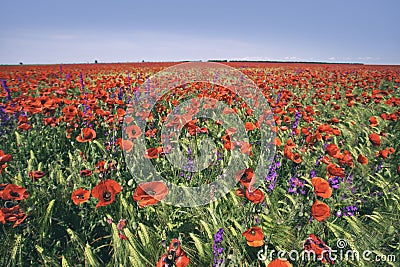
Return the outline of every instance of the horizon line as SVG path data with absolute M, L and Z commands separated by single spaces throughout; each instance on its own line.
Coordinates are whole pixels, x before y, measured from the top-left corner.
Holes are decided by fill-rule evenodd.
M 169 63 L 192 62 L 209 62 L 232 63 L 241 63 L 239 62 L 248 63 L 275 63 L 308 64 L 328 64 L 333 65 L 337 64 L 348 65 L 358 65 L 375 66 L 373 65 L 382 66 L 400 66 L 400 63 L 376 63 L 356 62 L 346 61 L 340 62 L 341 61 L 332 62 L 330 61 L 298 60 L 251 60 L 231 59 L 233 60 L 225 59 L 210 59 L 206 60 L 160 60 L 154 61 L 150 60 L 148 61 L 144 60 L 134 61 L 116 61 L 112 62 L 108 61 L 100 62 L 96 60 L 92 62 L 70 62 L 48 63 L 24 63 L 22 62 L 14 64 L 12 63 L 0 63 L 0 66 L 26 66 L 49 65 L 68 65 L 91 64 L 116 64 L 149 63 Z

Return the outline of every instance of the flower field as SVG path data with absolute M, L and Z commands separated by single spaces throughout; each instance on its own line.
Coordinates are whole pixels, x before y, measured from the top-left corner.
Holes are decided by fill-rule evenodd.
M 172 83 L 172 77 L 166 77 L 166 84 L 174 84 L 167 92 L 158 91 L 152 80 L 157 73 L 176 67 L 178 63 L 80 64 L 23 66 L 0 66 L 0 122 L 1 126 L 0 163 L 0 266 L 155 266 L 159 267 L 212 266 L 397 266 L 400 259 L 400 122 L 400 67 L 347 64 L 322 64 L 229 62 L 224 65 L 226 70 L 241 74 L 241 82 L 250 80 L 258 91 L 232 91 L 227 85 L 233 78 L 224 71 L 209 79 Z M 280 255 L 277 251 L 307 251 L 315 256 L 314 260 L 294 259 L 292 254 Z M 345 257 L 337 251 L 359 251 L 360 257 Z M 204 193 L 201 189 L 186 194 L 186 189 L 202 188 L 208 186 Z M 234 124 L 226 122 L 231 118 Z

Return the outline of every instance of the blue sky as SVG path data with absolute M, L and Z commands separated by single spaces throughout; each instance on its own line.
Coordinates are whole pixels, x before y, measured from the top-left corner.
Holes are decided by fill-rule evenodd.
M 293 1 L 226 1 L 222 0 L 184 1 L 109 1 L 105 3 L 90 0 L 74 1 L 28 1 L 14 0 L 1 2 L 0 31 L 0 64 L 64 63 L 92 62 L 96 59 L 100 62 L 158 61 L 224 59 L 348 62 L 360 62 L 374 64 L 400 64 L 400 29 L 398 20 L 400 7 L 400 1 L 392 0 L 373 1 L 369 0 Z

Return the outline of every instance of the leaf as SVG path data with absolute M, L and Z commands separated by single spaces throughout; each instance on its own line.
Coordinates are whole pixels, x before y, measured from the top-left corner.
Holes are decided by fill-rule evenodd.
M 89 244 L 86 244 L 84 252 L 84 255 L 86 262 L 85 261 L 85 266 L 89 265 L 90 266 L 98 266 L 98 264 L 94 256 L 90 246 Z
M 353 230 L 357 235 L 361 233 L 362 231 L 359 225 L 358 224 L 360 223 L 356 217 L 354 216 L 350 217 L 348 216 L 344 216 L 345 220 L 350 224 Z
M 55 199 L 54 199 L 50 201 L 47 207 L 46 212 L 43 218 L 41 228 L 41 233 L 43 238 L 45 237 L 48 230 L 48 224 L 50 220 L 49 220 L 52 214 L 53 208 L 55 201 Z
M 16 141 L 18 148 L 21 144 L 21 138 L 20 134 L 16 131 L 15 130 Z
M 121 246 L 121 242 L 118 234 L 119 233 L 118 230 L 117 225 L 114 223 L 112 223 L 112 239 L 113 243 L 114 253 L 119 250 Z
M 92 143 L 96 145 L 101 151 L 103 154 L 106 154 L 107 152 L 103 145 L 98 142 L 97 140 L 93 140 Z
M 150 243 L 150 238 L 149 233 L 147 229 L 146 225 L 142 224 L 144 223 L 139 223 L 138 234 L 143 245 L 146 246 Z
M 200 219 L 200 223 L 203 227 L 207 234 L 207 235 L 210 240 L 213 239 L 213 235 L 208 224 L 205 221 L 201 220 Z
M 204 249 L 201 241 L 197 236 L 192 233 L 189 233 L 189 235 L 192 239 L 194 242 L 196 248 L 198 252 L 198 255 L 201 257 L 199 258 L 204 258 L 205 256 Z
M 64 267 L 69 267 L 70 266 L 66 259 L 65 259 L 64 255 L 62 255 L 61 266 Z
M 35 247 L 38 253 L 42 255 L 44 250 L 41 246 L 37 245 L 35 245 Z
M 137 265 L 141 262 L 146 262 L 148 266 L 150 266 L 155 263 L 151 263 L 143 254 L 140 250 L 139 247 L 141 247 L 141 245 L 136 243 L 136 239 L 132 234 L 128 228 L 124 228 L 124 233 L 127 238 L 128 242 L 129 240 L 128 251 L 129 251 L 131 256 L 129 257 L 130 263 L 134 262 L 133 266 L 138 266 L 140 267 L 144 265 Z
M 14 242 L 14 245 L 11 252 L 11 258 L 14 263 L 16 258 L 17 252 L 20 248 L 21 244 L 21 239 L 22 235 L 20 233 L 20 236 L 19 234 Z

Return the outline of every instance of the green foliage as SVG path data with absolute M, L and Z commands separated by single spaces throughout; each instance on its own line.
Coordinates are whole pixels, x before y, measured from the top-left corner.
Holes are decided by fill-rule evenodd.
M 182 208 L 161 203 L 141 209 L 131 198 L 137 185 L 124 164 L 124 154 L 115 142 L 110 145 L 109 139 L 121 137 L 121 130 L 118 123 L 108 124 L 105 117 L 97 116 L 94 125 L 98 137 L 93 142 L 79 143 L 74 139 L 85 124 L 78 118 L 70 139 L 66 135 L 67 123 L 62 122 L 56 127 L 44 126 L 42 113 L 28 116 L 33 129 L 26 131 L 16 130 L 17 120 L 9 122 L 14 131 L 7 133 L 0 148 L 14 157 L 0 175 L 0 183 L 14 183 L 26 187 L 31 196 L 20 203 L 29 217 L 14 229 L 10 223 L 0 226 L 0 266 L 128 266 L 141 267 L 153 266 L 167 250 L 170 240 L 178 237 L 193 266 L 211 266 L 213 261 L 213 238 L 219 228 L 224 228 L 223 252 L 224 266 L 266 266 L 268 262 L 256 259 L 259 249 L 269 250 L 302 251 L 304 242 L 309 234 L 316 234 L 333 249 L 338 249 L 336 241 L 345 238 L 348 249 L 362 251 L 371 250 L 372 256 L 396 255 L 400 261 L 400 231 L 398 225 L 400 218 L 400 185 L 397 171 L 400 155 L 399 137 L 400 123 L 379 118 L 382 113 L 394 113 L 398 108 L 383 103 L 391 97 L 400 97 L 398 90 L 387 95 L 380 103 L 356 101 L 350 108 L 345 95 L 350 86 L 354 95 L 371 94 L 371 89 L 353 81 L 367 79 L 367 75 L 359 79 L 358 74 L 321 70 L 297 74 L 279 69 L 256 69 L 244 69 L 245 73 L 255 79 L 260 75 L 260 87 L 268 98 L 276 97 L 277 93 L 286 90 L 291 94 L 285 100 L 285 111 L 293 123 L 294 115 L 287 109 L 300 102 L 302 112 L 306 106 L 313 106 L 316 120 L 307 123 L 301 119 L 298 128 L 309 127 L 313 133 L 322 124 L 328 124 L 333 117 L 337 117 L 341 123 L 330 125 L 341 132 L 341 136 L 331 136 L 329 143 L 340 144 L 341 151 L 348 150 L 354 161 L 354 167 L 344 166 L 347 175 L 353 175 L 352 184 L 342 181 L 329 199 L 323 200 L 331 207 L 331 217 L 322 224 L 311 218 L 311 205 L 316 199 L 311 182 L 310 171 L 314 170 L 319 177 L 327 177 L 325 164 L 315 165 L 317 157 L 325 155 L 324 141 L 320 140 L 311 145 L 306 143 L 303 135 L 290 135 L 291 123 L 281 122 L 289 131 L 279 131 L 278 136 L 283 143 L 292 138 L 301 154 L 302 162 L 298 165 L 284 157 L 282 147 L 275 153 L 281 156 L 281 166 L 277 171 L 278 177 L 274 190 L 268 194 L 268 186 L 262 183 L 261 188 L 265 194 L 264 204 L 256 204 L 236 195 L 234 188 L 222 198 L 200 207 Z M 187 179 L 190 172 L 180 172 L 163 158 L 152 160 L 158 170 L 172 182 L 189 185 L 214 181 L 228 163 L 230 153 L 222 150 L 223 144 L 220 140 L 224 130 L 205 119 L 199 122 L 200 126 L 208 127 L 223 157 L 221 162 Z M 95 209 L 97 200 L 93 198 L 78 206 L 71 201 L 71 193 L 78 188 L 92 189 L 99 181 L 101 173 L 96 171 L 96 164 L 101 160 L 106 161 L 106 177 L 118 181 L 123 188 L 113 204 Z M 241 233 L 255 225 L 260 226 L 265 234 L 265 246 L 258 248 L 249 247 Z M 105 99 L 119 90 L 114 85 L 95 89 L 104 89 L 106 93 L 98 99 L 98 107 L 115 114 L 119 105 L 106 103 Z M 297 174 L 304 183 L 305 194 L 288 194 L 288 180 Z M 194 151 L 202 139 L 190 136 L 185 129 L 182 134 L 182 149 L 193 145 Z M 350 260 L 337 262 L 334 266 L 381 266 L 376 262 Z M 372 132 L 384 132 L 381 148 L 373 147 L 367 137 Z M 383 78 L 381 83 L 369 83 L 375 89 L 392 90 L 396 84 Z M 84 97 L 79 87 L 71 86 L 66 92 L 71 101 Z M 357 205 L 358 209 L 354 216 L 336 216 L 337 212 L 351 205 Z M 329 90 L 338 86 L 341 99 L 322 100 Z M 391 146 L 395 147 L 395 152 L 384 160 L 376 154 L 379 150 Z M 255 118 L 247 118 L 240 106 L 241 100 L 237 97 L 232 105 L 238 108 L 242 120 L 256 122 Z M 35 170 L 44 171 L 46 175 L 34 182 L 27 174 Z M 295 261 L 292 266 L 320 266 L 320 263 Z M 356 161 L 359 154 L 367 156 L 370 164 L 363 166 Z M 289 80 L 299 74 L 301 79 L 293 80 L 290 86 L 283 88 L 278 82 Z M 380 126 L 374 127 L 368 125 L 369 116 L 377 116 Z M 251 165 L 256 166 L 259 151 L 254 147 L 254 154 L 250 159 Z M 159 140 L 147 137 L 148 147 L 159 146 Z M 91 75 L 86 82 L 94 85 L 100 73 Z M 79 174 L 85 169 L 95 170 L 88 178 Z M 256 130 L 249 135 L 252 142 L 260 139 Z M 155 69 L 140 69 L 143 76 L 152 74 Z M 117 226 L 120 219 L 126 219 L 126 226 L 121 230 Z M 110 76 L 124 78 L 124 72 L 113 72 Z M 62 116 L 61 110 L 56 109 L 53 116 Z M 331 101 L 340 106 L 340 110 L 334 110 Z M 170 102 L 162 98 L 161 103 L 171 106 Z M 83 113 L 84 106 L 79 101 L 78 108 Z M 382 170 L 374 171 L 378 165 L 382 166 Z M 114 164 L 115 168 L 109 167 L 108 163 Z M 342 78 L 333 78 L 334 73 Z M 278 81 L 271 79 L 272 74 Z

